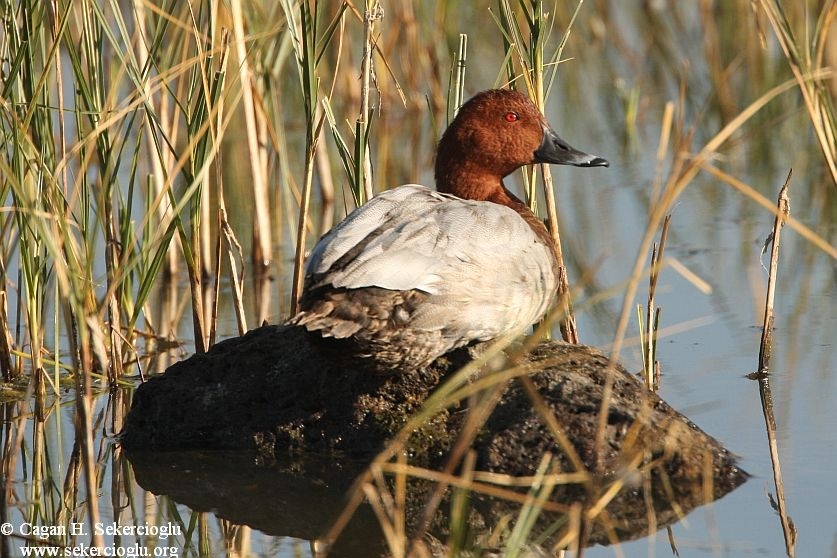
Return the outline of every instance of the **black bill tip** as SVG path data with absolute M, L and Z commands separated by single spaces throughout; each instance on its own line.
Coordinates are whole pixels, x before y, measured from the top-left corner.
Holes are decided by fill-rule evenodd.
M 568 143 L 558 136 L 556 132 L 549 127 L 545 125 L 542 143 L 534 153 L 536 162 L 569 165 L 581 167 L 608 167 L 609 163 L 606 159 L 580 151 L 572 147 Z

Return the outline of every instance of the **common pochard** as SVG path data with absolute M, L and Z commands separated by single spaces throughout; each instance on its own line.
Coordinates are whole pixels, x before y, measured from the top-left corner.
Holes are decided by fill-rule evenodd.
M 512 90 L 490 90 L 479 93 L 463 105 L 439 142 L 435 165 L 436 191 L 411 183 L 381 193 L 355 210 L 316 243 L 307 262 L 299 313 L 290 321 L 322 336 L 349 340 L 350 356 L 362 358 L 375 371 L 425 366 L 443 354 L 470 343 L 519 334 L 542 317 L 552 302 L 557 289 L 557 263 L 554 245 L 543 222 L 503 185 L 503 178 L 526 164 L 549 163 L 588 167 L 609 166 L 605 159 L 577 151 L 560 138 L 528 98 Z

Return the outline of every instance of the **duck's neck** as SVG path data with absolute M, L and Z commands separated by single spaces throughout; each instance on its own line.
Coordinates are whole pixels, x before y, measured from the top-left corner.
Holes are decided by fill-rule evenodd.
M 511 208 L 519 214 L 543 243 L 549 247 L 555 256 L 555 243 L 542 221 L 517 197 L 504 186 L 501 176 L 494 175 L 478 168 L 470 168 L 467 162 L 460 161 L 452 165 L 446 165 L 444 161 L 437 161 L 436 170 L 436 185 L 439 192 L 451 194 L 461 198 L 479 201 L 488 201 Z

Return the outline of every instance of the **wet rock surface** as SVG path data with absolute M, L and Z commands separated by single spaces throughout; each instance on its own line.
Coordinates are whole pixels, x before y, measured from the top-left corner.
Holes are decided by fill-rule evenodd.
M 609 370 L 607 357 L 595 348 L 552 341 L 539 344 L 528 357 L 529 377 L 540 404 L 549 409 L 556 421 L 548 425 L 520 378 L 509 381 L 494 411 L 474 439 L 475 469 L 517 476 L 534 475 L 545 453 L 552 456 L 549 472 L 585 472 L 585 482 L 557 483 L 548 500 L 568 505 L 576 501 L 591 506 L 611 487 L 620 488 L 599 521 L 594 521 L 586 534 L 590 543 L 605 543 L 647 535 L 650 516 L 657 528 L 673 522 L 711 497 L 719 498 L 745 481 L 748 475 L 737 466 L 735 458 L 714 439 L 645 388 L 638 378 L 618 366 Z M 375 456 L 438 387 L 470 358 L 467 350 L 439 360 L 426 369 L 393 374 L 373 374 L 342 363 L 303 329 L 289 326 L 264 326 L 242 337 L 221 342 L 204 355 L 196 355 L 172 366 L 164 375 L 152 378 L 137 389 L 121 440 L 131 456 L 164 450 L 251 449 L 263 458 L 286 461 L 289 456 L 324 456 L 362 462 Z M 408 448 L 411 463 L 438 469 L 443 467 L 467 417 L 467 401 L 438 413 L 411 436 Z M 509 501 L 473 495 L 472 523 L 489 526 L 510 508 Z M 610 388 L 606 420 L 598 420 L 606 387 Z M 165 453 L 141 462 L 165 464 Z M 560 514 L 543 513 L 541 522 L 555 521 Z M 424 498 L 415 497 L 417 507 Z
M 137 389 L 122 437 L 123 447 L 151 449 L 258 449 L 267 454 L 310 453 L 368 457 L 378 452 L 386 441 L 426 399 L 451 368 L 458 368 L 464 360 L 456 364 L 447 359 L 441 359 L 426 369 L 394 374 L 375 374 L 341 363 L 319 347 L 314 337 L 302 328 L 289 326 L 263 326 L 243 336 L 218 343 L 207 354 L 195 355 L 170 367 L 164 375 L 151 378 Z M 438 439 L 450 437 L 445 415 L 425 426 L 427 431 L 436 430 Z

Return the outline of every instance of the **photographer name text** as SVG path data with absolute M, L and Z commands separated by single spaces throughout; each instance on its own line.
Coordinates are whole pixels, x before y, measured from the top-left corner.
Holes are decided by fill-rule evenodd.
M 182 526 L 171 522 L 160 525 L 153 524 L 121 525 L 114 522 L 96 522 L 92 527 L 94 536 L 120 536 L 124 537 L 137 536 L 144 537 L 148 536 L 166 540 L 169 536 L 182 535 Z M 18 525 L 17 534 L 24 536 L 29 536 L 42 539 L 57 537 L 88 536 L 88 525 L 84 523 L 78 523 L 72 522 L 66 525 L 39 525 L 24 522 Z M 11 523 L 3 523 L 0 532 L 5 535 L 11 535 L 16 531 Z

